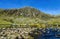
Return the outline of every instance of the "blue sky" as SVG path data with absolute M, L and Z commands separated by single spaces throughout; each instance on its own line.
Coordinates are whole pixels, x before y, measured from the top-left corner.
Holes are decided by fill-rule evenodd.
M 4 9 L 9 8 L 19 8 L 27 6 L 30 6 L 38 9 L 42 11 L 43 12 L 54 15 L 59 14 L 60 14 L 60 0 L 0 0 L 0 8 L 6 8 Z

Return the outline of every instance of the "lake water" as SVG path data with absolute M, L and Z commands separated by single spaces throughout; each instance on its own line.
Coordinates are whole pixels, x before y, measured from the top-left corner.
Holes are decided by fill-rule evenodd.
M 60 37 L 56 37 L 57 33 L 58 34 L 60 35 L 60 30 L 56 29 L 52 30 L 54 29 L 46 29 L 45 32 L 46 30 L 45 34 L 43 31 L 42 34 L 43 32 L 42 36 L 40 35 L 41 36 L 37 36 L 33 39 L 60 39 Z
M 39 37 L 34 39 L 60 39 L 60 38 L 58 38 L 54 36 L 49 36 L 51 37 Z

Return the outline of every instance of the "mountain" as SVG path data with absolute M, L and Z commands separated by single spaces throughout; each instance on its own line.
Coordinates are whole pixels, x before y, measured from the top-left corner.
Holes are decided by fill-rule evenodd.
M 44 28 L 45 24 L 60 24 L 60 14 L 59 16 L 55 16 L 48 14 L 45 13 L 37 9 L 30 7 L 23 7 L 25 8 L 13 9 L 0 9 L 0 24 L 20 24 L 18 25 L 22 24 L 25 25 L 23 24 L 27 25 L 26 24 L 40 27 L 41 26 L 43 26 Z M 8 26 L 7 26 L 3 25 L 5 26 L 0 26 L 1 27 L 10 27 Z
M 10 16 L 19 17 L 17 16 L 22 17 L 27 17 L 34 18 L 47 19 L 53 18 L 53 16 L 48 14 L 46 14 L 37 9 L 30 7 L 23 7 L 25 8 L 15 9 L 2 9 L 4 10 L 0 9 L 0 15 Z

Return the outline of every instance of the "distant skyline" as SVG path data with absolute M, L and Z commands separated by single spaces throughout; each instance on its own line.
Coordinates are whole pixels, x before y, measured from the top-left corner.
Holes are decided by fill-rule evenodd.
M 27 6 L 30 6 L 38 9 L 42 11 L 43 12 L 54 15 L 60 14 L 60 0 L 0 0 L 0 8 L 6 9 L 13 8 L 19 8 Z

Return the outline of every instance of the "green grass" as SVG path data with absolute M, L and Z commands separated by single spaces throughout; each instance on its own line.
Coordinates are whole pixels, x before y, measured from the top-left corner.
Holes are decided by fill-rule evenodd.
M 34 18 L 24 17 L 16 17 L 18 18 L 14 17 L 10 16 L 11 17 L 7 16 L 1 16 L 0 19 L 0 24 L 15 24 L 24 25 L 28 25 L 40 27 L 42 26 L 44 29 L 45 27 L 46 22 L 48 24 L 60 24 L 60 18 L 58 19 L 52 19 L 45 21 L 38 18 Z M 7 27 L 11 27 L 9 26 L 0 26 L 0 28 Z

